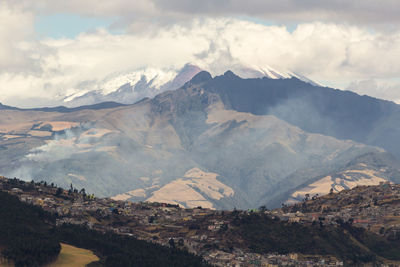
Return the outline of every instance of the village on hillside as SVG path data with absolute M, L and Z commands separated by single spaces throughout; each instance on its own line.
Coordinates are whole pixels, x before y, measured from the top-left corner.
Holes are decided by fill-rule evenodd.
M 353 225 L 366 228 L 388 238 L 400 239 L 400 186 L 387 183 L 383 183 L 377 186 L 360 186 L 353 189 L 321 196 L 306 196 L 303 202 L 273 210 L 269 210 L 262 206 L 258 210 L 238 211 L 222 211 L 206 209 L 201 207 L 186 209 L 173 204 L 144 202 L 136 203 L 95 197 L 86 193 L 84 189 L 78 190 L 71 185 L 70 189 L 66 190 L 44 182 L 24 182 L 17 179 L 10 179 L 0 177 L 0 190 L 6 191 L 17 196 L 21 201 L 42 207 L 46 211 L 56 215 L 56 224 L 70 224 L 85 225 L 91 229 L 104 232 L 109 231 L 164 245 L 180 248 L 201 256 L 209 263 L 218 266 L 341 266 L 343 262 L 333 257 L 323 256 L 312 256 L 293 253 L 283 255 L 275 253 L 258 254 L 240 246 L 241 240 L 230 240 L 224 237 L 224 232 L 232 226 L 231 216 L 226 216 L 233 213 L 263 213 L 289 223 L 308 224 L 334 225 L 342 221 L 351 222 Z
M 304 223 L 308 223 L 316 221 L 326 224 L 334 225 L 340 222 L 339 220 L 352 223 L 352 225 L 365 228 L 380 235 L 384 235 L 390 239 L 400 239 L 400 185 L 387 182 L 382 182 L 376 186 L 358 186 L 350 190 L 344 190 L 337 193 L 330 192 L 329 194 L 322 196 L 314 196 L 306 195 L 305 199 L 301 202 L 290 206 L 283 205 L 281 209 L 277 209 L 271 213 L 278 216 L 283 220 L 288 220 L 292 222 Z

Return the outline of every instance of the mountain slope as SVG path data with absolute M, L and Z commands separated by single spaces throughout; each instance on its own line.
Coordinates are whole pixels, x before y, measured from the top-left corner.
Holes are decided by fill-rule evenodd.
M 163 201 L 180 204 L 187 207 L 199 205 L 212 208 L 253 208 L 265 204 L 271 207 L 279 205 L 276 200 L 286 201 L 294 192 L 315 182 L 322 177 L 350 170 L 347 166 L 365 154 L 380 160 L 380 167 L 391 171 L 378 173 L 386 180 L 395 180 L 399 167 L 396 159 L 389 159 L 382 148 L 362 144 L 356 141 L 335 139 L 336 130 L 344 130 L 339 136 L 381 136 L 367 121 L 374 118 L 387 119 L 382 115 L 391 111 L 395 117 L 398 107 L 392 103 L 366 98 L 340 91 L 312 86 L 297 79 L 242 79 L 230 72 L 214 78 L 208 72 L 200 72 L 189 82 L 179 89 L 160 93 L 152 99 L 145 99 L 135 104 L 95 109 L 75 109 L 68 112 L 32 110 L 1 110 L 0 115 L 0 171 L 7 176 L 49 181 L 67 187 L 71 184 L 99 196 L 114 196 L 121 199 Z M 291 117 L 285 119 L 285 113 L 273 112 L 274 107 L 304 94 L 304 105 L 310 105 L 314 113 L 293 113 Z M 368 111 L 367 118 L 361 118 L 358 109 L 334 102 L 343 100 L 360 104 L 362 110 L 377 106 L 381 109 Z M 331 121 L 342 119 L 342 125 L 333 124 L 334 128 L 325 127 L 327 122 L 313 119 L 317 115 L 325 116 Z M 378 171 L 373 162 L 364 162 L 371 170 Z M 309 126 L 318 127 L 311 133 L 304 129 Z M 325 104 L 338 107 L 326 111 Z M 350 130 L 344 127 L 352 123 L 356 124 Z M 308 117 L 307 121 L 297 121 L 301 117 Z M 366 132 L 360 132 L 357 127 L 361 128 Z M 292 124 L 291 120 L 301 125 Z
M 258 115 L 273 115 L 306 131 L 331 136 L 340 139 L 350 139 L 358 142 L 381 147 L 397 156 L 400 156 L 400 144 L 397 140 L 400 135 L 400 106 L 388 101 L 381 100 L 366 96 L 360 96 L 352 92 L 337 90 L 331 88 L 315 86 L 295 78 L 287 79 L 243 79 L 228 71 L 224 75 L 209 80 L 201 86 L 204 90 L 218 94 L 227 108 L 242 112 L 247 112 Z
M 325 175 L 314 177 L 308 180 L 303 184 L 292 190 L 284 193 L 280 197 L 277 193 L 272 205 L 276 206 L 283 202 L 290 203 L 303 200 L 306 194 L 308 194 L 312 197 L 316 195 L 322 196 L 331 192 L 337 192 L 348 189 L 351 189 L 359 185 L 377 185 L 382 182 L 391 181 L 396 183 L 400 183 L 400 165 L 398 160 L 388 153 L 368 153 L 355 158 L 344 166 L 336 169 L 332 172 Z

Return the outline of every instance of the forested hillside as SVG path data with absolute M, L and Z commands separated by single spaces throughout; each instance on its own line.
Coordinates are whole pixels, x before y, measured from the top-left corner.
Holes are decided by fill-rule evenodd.
M 388 240 L 383 237 L 361 228 L 354 227 L 351 223 L 338 219 L 336 226 L 328 225 L 321 221 L 317 221 L 311 225 L 292 223 L 286 223 L 263 214 L 252 214 L 245 216 L 236 216 L 233 221 L 234 228 L 226 233 L 229 235 L 240 236 L 243 240 L 246 246 L 256 253 L 276 252 L 285 254 L 294 252 L 312 255 L 331 255 L 342 260 L 349 265 L 361 265 L 373 262 L 379 262 L 383 258 L 396 261 L 400 260 L 400 243 L 397 241 L 392 241 Z
M 8 193 L 0 192 L 0 247 L 4 247 L 1 252 L 2 256 L 7 259 L 12 260 L 16 266 L 39 266 L 54 260 L 59 254 L 61 247 L 57 238 L 50 234 L 50 227 L 45 221 L 53 222 L 54 218 L 49 214 L 45 212 L 40 208 L 33 206 L 21 203 L 17 197 L 9 195 Z
M 56 259 L 61 249 L 60 242 L 93 250 L 102 260 L 91 265 L 96 266 L 184 266 L 207 266 L 201 258 L 184 251 L 161 246 L 136 239 L 132 237 L 125 237 L 110 233 L 103 234 L 99 232 L 89 230 L 85 227 L 81 227 L 66 225 L 56 228 L 52 226 L 55 220 L 54 216 L 44 211 L 40 208 L 20 202 L 17 197 L 8 194 L 0 191 L 0 245 L 2 257 L 14 263 L 16 267 L 23 266 L 42 266 Z

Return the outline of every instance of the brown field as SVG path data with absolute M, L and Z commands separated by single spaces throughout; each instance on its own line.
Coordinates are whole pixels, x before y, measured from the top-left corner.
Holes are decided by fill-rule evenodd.
M 83 267 L 90 263 L 94 261 L 98 261 L 99 259 L 92 251 L 75 247 L 73 246 L 61 243 L 62 248 L 57 260 L 53 263 L 46 266 L 49 267 L 72 267 L 70 266 L 79 267 Z
M 7 261 L 3 259 L 0 259 L 0 267 L 12 267 L 15 265 L 7 263 Z

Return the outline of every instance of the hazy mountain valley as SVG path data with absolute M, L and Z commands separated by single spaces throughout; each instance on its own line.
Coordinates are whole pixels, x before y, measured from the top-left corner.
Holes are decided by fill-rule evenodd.
M 230 72 L 214 78 L 207 72 L 200 72 L 181 88 L 159 94 L 152 99 L 146 98 L 133 105 L 121 105 L 108 103 L 72 109 L 62 108 L 22 110 L 4 106 L 0 113 L 1 148 L 3 152 L 0 157 L 0 171 L 7 176 L 39 181 L 45 180 L 67 188 L 71 184 L 98 196 L 137 201 L 156 201 L 177 204 L 187 207 L 199 206 L 216 209 L 253 208 L 263 205 L 275 207 L 288 200 L 301 200 L 306 193 L 327 194 L 331 188 L 338 191 L 362 184 L 377 184 L 386 180 L 398 182 L 400 166 L 396 158 L 388 153 L 400 154 L 394 138 L 400 129 L 395 119 L 400 115 L 400 108 L 393 103 L 342 91 L 315 86 L 297 79 L 277 79 L 261 78 L 243 79 Z

